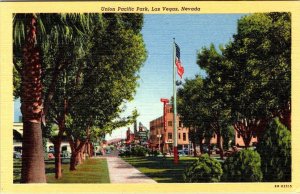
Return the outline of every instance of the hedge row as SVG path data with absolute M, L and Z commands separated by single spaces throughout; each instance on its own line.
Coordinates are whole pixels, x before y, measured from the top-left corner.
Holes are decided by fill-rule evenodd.
M 264 135 L 257 146 L 257 151 L 246 149 L 235 153 L 226 159 L 222 166 L 218 161 L 206 155 L 202 156 L 184 171 L 183 177 L 185 182 L 220 182 L 218 181 L 227 182 L 258 182 L 262 181 L 269 182 L 286 182 L 291 181 L 291 133 L 285 126 L 281 124 L 278 118 L 276 118 L 269 124 Z

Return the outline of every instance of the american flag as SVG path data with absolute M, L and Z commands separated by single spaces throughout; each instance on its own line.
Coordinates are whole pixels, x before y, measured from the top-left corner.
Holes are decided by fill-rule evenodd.
M 184 73 L 184 69 L 182 65 L 181 66 L 180 55 L 180 50 L 179 46 L 175 43 L 176 56 L 175 63 L 177 68 L 177 72 L 181 79 L 182 77 L 182 76 Z

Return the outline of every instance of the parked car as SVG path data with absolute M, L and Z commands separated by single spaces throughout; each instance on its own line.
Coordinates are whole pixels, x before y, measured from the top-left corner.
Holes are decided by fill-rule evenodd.
M 61 157 L 64 158 L 71 158 L 71 153 L 69 151 L 65 150 L 64 152 L 63 150 Z
M 186 156 L 187 155 L 184 150 L 178 150 L 178 155 L 181 156 Z
M 104 154 L 100 151 L 96 151 L 95 154 L 96 156 L 100 156 Z
M 184 148 L 183 151 L 185 154 L 186 156 L 187 154 L 188 156 L 189 152 L 188 148 Z
M 202 148 L 201 152 L 204 153 L 210 154 L 210 150 L 208 145 L 203 145 Z
M 22 156 L 21 152 L 14 151 L 13 154 L 13 158 L 20 159 L 22 158 Z
M 50 151 L 48 153 L 48 159 L 50 160 L 54 160 L 55 159 L 54 152 Z

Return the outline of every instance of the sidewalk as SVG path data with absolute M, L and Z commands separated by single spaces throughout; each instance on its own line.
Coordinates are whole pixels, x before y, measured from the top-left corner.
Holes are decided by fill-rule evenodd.
M 120 158 L 118 156 L 114 155 L 111 156 L 107 155 L 108 156 L 104 156 L 107 160 L 108 167 L 109 171 L 110 181 L 112 183 L 158 183 L 145 175 L 129 164 L 124 161 Z

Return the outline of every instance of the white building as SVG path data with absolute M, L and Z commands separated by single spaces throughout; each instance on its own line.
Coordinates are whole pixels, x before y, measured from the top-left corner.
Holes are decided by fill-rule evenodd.
M 19 122 L 15 122 L 13 125 L 13 147 L 14 151 L 21 152 L 22 150 L 22 145 L 23 127 L 23 123 Z M 61 144 L 61 151 L 67 151 L 70 153 L 71 153 L 71 149 L 69 143 L 66 139 L 63 139 L 62 143 Z M 47 146 L 47 152 L 49 152 L 54 151 L 54 147 L 53 143 L 48 140 L 47 143 L 46 148 Z

